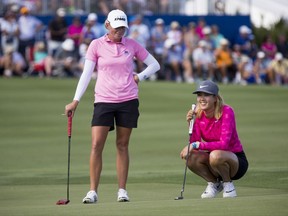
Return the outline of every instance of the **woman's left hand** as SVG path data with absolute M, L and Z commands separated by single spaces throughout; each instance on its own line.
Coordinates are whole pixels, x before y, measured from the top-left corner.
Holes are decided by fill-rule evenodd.
M 187 155 L 189 158 L 190 154 L 190 151 L 188 154 L 188 146 L 184 147 L 180 154 L 180 156 L 182 159 L 186 159 Z M 191 151 L 191 148 L 190 149 Z
M 138 84 L 139 82 L 139 78 L 135 73 L 134 77 L 134 81 Z

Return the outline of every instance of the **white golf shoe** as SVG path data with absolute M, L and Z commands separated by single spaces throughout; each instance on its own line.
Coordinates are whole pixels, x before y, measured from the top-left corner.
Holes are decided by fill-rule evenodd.
M 120 202 L 129 202 L 129 199 L 127 191 L 125 189 L 121 189 L 121 187 L 118 191 L 118 196 L 117 201 Z
M 232 181 L 230 182 L 224 182 L 223 184 L 224 190 L 223 194 L 223 198 L 232 198 L 237 196 L 236 190 L 234 185 Z
M 221 182 L 214 183 L 212 182 L 207 182 L 208 184 L 204 192 L 202 193 L 201 198 L 212 198 L 216 197 L 217 194 L 223 190 L 223 186 Z
M 90 191 L 89 191 L 85 197 L 84 197 L 82 202 L 85 204 L 89 204 L 96 203 L 98 199 L 97 193 L 93 190 L 92 190 Z

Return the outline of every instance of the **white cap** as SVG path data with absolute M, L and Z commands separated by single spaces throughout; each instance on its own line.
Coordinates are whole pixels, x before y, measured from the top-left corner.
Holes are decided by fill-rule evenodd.
M 98 17 L 96 13 L 90 13 L 87 18 L 88 21 L 96 21 Z
M 279 61 L 283 59 L 283 57 L 282 53 L 278 53 L 280 52 L 276 53 L 275 58 L 275 60 Z
M 177 21 L 173 21 L 170 23 L 170 27 L 173 29 L 180 27 L 180 25 Z
M 220 44 L 223 45 L 229 45 L 229 41 L 225 38 L 223 38 L 220 40 Z
M 250 59 L 249 58 L 247 55 L 243 55 L 241 58 L 241 62 L 246 63 L 248 63 Z
M 63 17 L 67 14 L 66 13 L 64 8 L 60 8 L 56 10 L 58 11 L 56 12 L 59 17 Z
M 257 58 L 264 58 L 265 57 L 265 53 L 263 51 L 259 51 L 258 53 L 257 51 Z
M 165 48 L 169 49 L 174 45 L 177 43 L 175 39 L 171 38 L 169 38 L 165 40 L 164 45 Z
M 129 28 L 128 25 L 127 17 L 125 13 L 122 11 L 118 9 L 114 10 L 113 10 L 109 12 L 107 19 L 109 22 L 112 28 L 124 27 Z
M 73 51 L 74 49 L 74 41 L 71 39 L 69 38 L 65 40 L 62 44 L 62 48 L 65 50 L 69 51 Z
M 211 28 L 209 26 L 205 26 L 207 27 L 204 27 L 202 31 L 204 32 L 202 33 L 206 35 L 211 33 Z
M 198 43 L 199 47 L 207 47 L 207 42 L 204 40 L 200 40 Z
M 245 34 L 251 34 L 251 29 L 246 26 L 247 25 L 242 25 L 241 27 L 240 25 L 239 31 L 240 33 Z
M 155 24 L 164 24 L 164 20 L 161 18 L 159 18 L 155 20 Z

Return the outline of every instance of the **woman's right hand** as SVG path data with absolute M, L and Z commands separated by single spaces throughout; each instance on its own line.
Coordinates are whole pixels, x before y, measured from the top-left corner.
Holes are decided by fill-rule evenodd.
M 65 114 L 68 118 L 69 113 L 72 113 L 72 118 L 74 115 L 74 113 L 78 105 L 79 101 L 75 100 L 65 106 Z
M 186 121 L 189 123 L 191 120 L 194 113 L 193 113 L 192 109 L 190 109 L 187 114 L 186 117 Z

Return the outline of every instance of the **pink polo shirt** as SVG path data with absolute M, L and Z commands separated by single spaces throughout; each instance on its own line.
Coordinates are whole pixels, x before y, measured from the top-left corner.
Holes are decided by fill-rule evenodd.
M 190 143 L 197 141 L 201 141 L 200 142 L 199 150 L 206 150 L 210 152 L 214 150 L 223 150 L 230 151 L 235 153 L 243 151 L 242 145 L 238 137 L 238 134 L 236 129 L 236 125 L 234 113 L 233 109 L 227 105 L 223 105 L 223 113 L 219 120 L 212 118 L 207 118 L 203 112 L 201 117 L 195 119 L 192 135 L 190 138 Z
M 111 41 L 106 34 L 102 37 L 98 39 L 93 40 L 89 46 L 86 55 L 86 59 L 96 62 L 97 76 L 97 81 L 95 87 L 95 103 L 97 102 L 118 103 L 138 98 L 138 86 L 134 79 L 133 75 L 134 65 L 134 57 L 143 62 L 148 55 L 148 51 L 134 40 L 132 39 L 123 37 L 121 42 L 116 43 Z

